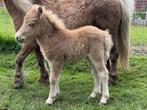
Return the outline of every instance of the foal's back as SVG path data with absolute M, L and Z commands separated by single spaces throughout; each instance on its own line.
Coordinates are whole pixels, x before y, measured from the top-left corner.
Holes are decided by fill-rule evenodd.
M 69 33 L 68 34 L 67 33 L 68 37 L 73 37 L 71 38 L 75 39 L 73 38 L 78 39 L 76 38 L 81 39 L 87 38 L 89 40 L 93 40 L 91 39 L 97 40 L 95 39 L 99 40 L 97 39 L 101 40 L 105 38 L 104 37 L 107 32 L 100 29 L 96 27 L 92 26 L 86 26 L 76 29 L 72 30 L 68 30 Z
M 65 41 L 63 45 L 64 50 L 65 54 L 65 58 L 68 60 L 72 60 L 79 59 L 79 58 L 87 56 L 89 53 L 91 48 L 95 48 L 100 49 L 98 48 L 103 48 L 104 41 L 104 37 L 106 32 L 101 30 L 96 27 L 92 26 L 85 26 L 77 29 L 71 30 L 64 30 L 63 33 L 63 37 L 65 37 Z M 61 33 L 60 34 L 61 36 Z

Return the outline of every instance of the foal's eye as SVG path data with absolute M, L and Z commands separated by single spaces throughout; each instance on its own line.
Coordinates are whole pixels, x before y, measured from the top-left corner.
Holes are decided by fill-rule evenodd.
M 34 27 L 35 25 L 35 23 L 30 23 L 28 24 L 30 27 Z

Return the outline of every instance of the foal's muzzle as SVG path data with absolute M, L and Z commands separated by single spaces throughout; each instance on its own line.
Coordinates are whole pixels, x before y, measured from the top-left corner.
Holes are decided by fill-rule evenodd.
M 16 37 L 15 37 L 17 42 L 22 43 L 24 42 L 24 39 L 20 37 L 22 36 L 20 36 L 16 35 Z

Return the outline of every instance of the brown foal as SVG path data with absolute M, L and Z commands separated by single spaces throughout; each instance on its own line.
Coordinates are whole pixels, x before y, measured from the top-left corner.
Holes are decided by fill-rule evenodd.
M 95 85 L 92 93 L 89 97 L 95 98 L 98 93 L 100 94 L 101 92 L 101 85 L 102 87 L 102 96 L 100 102 L 101 104 L 105 104 L 109 98 L 108 79 L 108 71 L 106 66 L 107 60 L 108 60 L 110 55 L 110 51 L 113 45 L 111 36 L 108 31 L 104 31 L 97 28 L 98 27 L 90 26 L 85 26 L 77 29 L 71 30 L 67 29 L 61 19 L 55 14 L 54 15 L 52 11 L 47 10 L 39 5 L 33 5 L 24 18 L 24 20 L 23 24 L 16 34 L 16 36 L 17 40 L 21 43 L 26 43 L 31 41 L 35 39 L 40 47 L 42 53 L 44 57 L 48 62 L 50 67 L 50 75 L 49 79 L 50 83 L 50 89 L 49 96 L 46 102 L 46 104 L 53 104 L 56 98 L 57 94 L 59 94 L 60 93 L 59 88 L 59 82 L 60 72 L 64 63 L 69 61 L 78 60 L 82 58 L 86 58 L 89 62 L 91 67 L 91 71 L 92 71 L 95 77 L 94 79 Z

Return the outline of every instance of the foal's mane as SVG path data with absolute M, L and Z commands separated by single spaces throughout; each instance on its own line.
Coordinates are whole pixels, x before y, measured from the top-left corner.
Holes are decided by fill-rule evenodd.
M 54 27 L 55 28 L 59 30 L 65 29 L 66 28 L 64 23 L 61 18 L 58 17 L 56 13 L 55 15 L 51 10 L 49 10 L 43 7 L 43 11 L 44 15 L 48 18 L 49 21 Z

